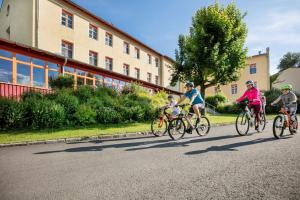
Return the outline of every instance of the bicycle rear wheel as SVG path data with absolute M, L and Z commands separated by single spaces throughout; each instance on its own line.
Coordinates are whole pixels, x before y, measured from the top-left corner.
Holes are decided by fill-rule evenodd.
M 185 134 L 186 129 L 185 124 L 181 118 L 176 118 L 174 119 L 169 122 L 168 129 L 168 133 L 171 139 L 174 140 L 178 140 L 183 138 Z
M 200 119 L 200 123 L 196 123 L 195 126 L 196 131 L 199 136 L 204 136 L 208 134 L 210 130 L 210 122 L 208 118 L 204 116 L 203 115 Z
M 249 125 L 250 125 L 248 117 L 247 117 L 245 112 L 243 112 L 239 114 L 238 115 L 236 119 L 236 129 L 239 135 L 244 136 L 248 134 L 249 129 Z
M 294 120 L 293 125 L 290 125 L 289 130 L 292 135 L 296 134 L 298 129 L 298 120 L 296 115 L 295 118 L 295 122 Z M 294 126 L 294 124 L 296 125 L 294 129 L 294 127 L 293 128 L 290 126 Z
M 165 119 L 157 118 L 153 120 L 151 124 L 151 131 L 154 136 L 159 137 L 164 135 L 167 131 L 167 121 Z
M 265 129 L 266 125 L 266 118 L 265 114 L 262 114 L 261 117 L 260 121 L 261 131 L 263 131 Z
M 273 134 L 275 138 L 280 139 L 283 135 L 284 130 L 285 128 L 284 124 L 284 120 L 283 116 L 279 115 L 275 117 L 273 124 Z

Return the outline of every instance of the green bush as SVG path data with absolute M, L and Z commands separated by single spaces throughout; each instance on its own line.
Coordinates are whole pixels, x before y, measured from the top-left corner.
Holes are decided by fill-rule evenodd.
M 98 122 L 101 123 L 105 124 L 112 123 L 117 123 L 121 122 L 122 118 L 121 114 L 112 108 L 110 107 L 101 107 L 96 111 L 97 113 L 97 117 L 96 117 Z
M 56 89 L 70 88 L 74 88 L 74 79 L 72 77 L 62 76 L 61 75 L 56 78 L 52 78 L 52 76 L 49 81 L 50 85 L 51 88 Z
M 74 115 L 75 119 L 76 119 L 76 123 L 80 125 L 86 125 L 95 124 L 96 122 L 96 114 L 95 110 L 92 109 L 91 106 L 84 104 L 82 104 L 78 109 Z
M 94 95 L 94 89 L 90 86 L 81 86 L 76 89 L 74 93 L 75 93 L 75 96 L 79 99 L 80 103 L 86 103 L 88 100 L 89 99 L 93 97 Z
M 99 109 L 99 108 L 104 106 L 104 104 L 102 100 L 100 98 L 96 97 L 93 97 L 89 99 L 86 104 L 90 106 L 91 106 L 91 108 L 95 110 Z
M 64 92 L 59 92 L 55 98 L 54 101 L 61 105 L 64 108 L 67 119 L 68 124 L 72 124 L 73 119 L 74 120 L 73 116 L 78 109 L 79 105 L 79 102 L 77 98 L 76 97 Z
M 23 101 L 29 98 L 37 99 L 38 100 L 43 99 L 43 95 L 39 92 L 31 91 L 30 91 L 23 93 L 21 96 L 21 100 L 23 100 Z
M 224 105 L 224 106 L 222 105 L 217 107 L 216 111 L 220 113 L 229 114 L 237 114 L 241 112 L 242 110 L 240 106 L 234 103 L 235 104 L 229 105 Z
M 0 128 L 2 129 L 6 129 L 10 128 L 12 129 L 21 127 L 23 122 L 25 113 L 24 111 L 24 107 L 19 103 L 13 100 L 6 99 L 0 98 Z
M 209 96 L 205 98 L 205 102 L 215 107 L 216 107 L 226 102 L 227 100 L 227 99 L 224 95 L 220 94 L 217 94 L 213 96 Z
M 28 100 L 24 102 L 26 108 L 26 112 L 27 116 L 26 121 L 28 126 L 34 128 L 32 129 L 52 128 L 56 127 L 60 127 L 64 124 L 65 120 L 65 115 L 64 108 L 60 105 L 52 101 L 43 99 L 37 101 L 33 101 L 33 99 L 28 99 Z

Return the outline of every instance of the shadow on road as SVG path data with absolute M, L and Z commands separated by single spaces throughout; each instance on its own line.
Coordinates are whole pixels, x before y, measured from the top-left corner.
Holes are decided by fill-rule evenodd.
M 101 145 L 102 141 L 97 141 L 101 143 L 100 144 L 96 146 L 92 146 L 80 147 L 69 148 L 62 150 L 47 151 L 34 153 L 35 154 L 49 154 L 53 153 L 70 152 L 82 152 L 101 151 L 110 148 L 132 148 L 125 151 L 132 151 L 148 149 L 155 148 L 164 148 L 180 146 L 188 146 L 189 144 L 202 142 L 206 142 L 233 138 L 240 137 L 236 135 L 229 135 L 225 136 L 211 137 L 194 139 L 188 138 L 190 140 L 183 140 L 175 142 L 169 139 L 162 139 L 150 141 L 133 142 L 125 143 L 110 144 L 106 145 Z M 156 144 L 153 146 L 144 146 L 147 145 L 153 145 L 151 144 Z M 134 147 L 138 147 L 139 148 L 134 148 Z
M 185 155 L 193 155 L 206 153 L 214 151 L 238 151 L 238 150 L 234 148 L 240 147 L 252 145 L 261 143 L 270 142 L 276 140 L 275 138 L 264 138 L 262 139 L 257 139 L 249 141 L 241 142 L 230 144 L 219 146 L 212 146 L 204 150 L 201 150 L 193 151 L 185 153 Z
M 202 138 L 196 137 L 199 139 L 193 139 L 189 138 L 190 140 L 173 141 L 166 143 L 158 144 L 153 146 L 141 147 L 128 149 L 125 151 L 132 151 L 149 149 L 156 148 L 166 148 L 175 147 L 182 146 L 180 147 L 189 146 L 189 144 L 197 143 L 202 142 L 207 142 L 221 140 L 234 138 L 239 137 L 241 136 L 233 135 L 226 135 L 224 136 L 210 137 Z

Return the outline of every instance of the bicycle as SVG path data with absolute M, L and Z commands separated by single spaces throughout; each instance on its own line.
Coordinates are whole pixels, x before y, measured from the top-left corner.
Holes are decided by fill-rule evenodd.
M 168 133 L 171 139 L 174 140 L 178 140 L 183 138 L 186 132 L 186 126 L 184 121 L 187 121 L 188 124 L 188 119 L 187 119 L 189 114 L 185 112 L 184 108 L 187 106 L 191 105 L 189 104 L 183 104 L 181 105 L 177 105 L 182 108 L 182 111 L 177 117 L 170 121 L 168 128 Z M 200 136 L 204 136 L 208 134 L 210 130 L 210 122 L 208 118 L 204 116 L 201 116 L 199 121 L 195 118 L 195 114 L 194 114 L 191 120 L 191 124 L 193 124 L 194 129 L 191 130 L 196 130 L 197 134 Z
M 154 136 L 159 137 L 164 136 L 166 134 L 168 125 L 169 123 L 172 119 L 172 115 L 166 112 L 167 109 L 169 109 L 169 107 L 163 107 L 159 109 L 160 113 L 162 110 L 162 115 L 161 115 L 158 117 L 153 119 L 151 123 L 151 131 Z
M 250 101 L 246 100 L 239 103 L 239 104 L 242 109 L 242 112 L 237 115 L 235 126 L 237 131 L 240 136 L 244 136 L 248 134 L 249 130 L 249 128 L 254 126 L 255 125 L 256 125 L 255 115 L 253 109 L 249 109 L 248 104 L 249 106 Z M 261 131 L 263 131 L 265 129 L 266 123 L 266 116 L 264 111 L 261 111 L 260 114 L 260 119 L 259 123 L 261 127 Z
M 278 115 L 274 118 L 273 125 L 273 134 L 276 139 L 279 139 L 283 137 L 284 135 L 284 131 L 288 126 L 290 134 L 293 135 L 298 132 L 297 131 L 298 127 L 298 122 L 296 114 L 294 122 L 291 118 L 290 113 L 284 108 L 286 107 L 282 107 L 280 110 Z

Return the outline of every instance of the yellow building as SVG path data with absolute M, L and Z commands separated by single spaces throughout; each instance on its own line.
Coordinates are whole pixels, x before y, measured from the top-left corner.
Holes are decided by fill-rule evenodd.
M 3 0 L 0 13 L 0 38 L 10 40 L 53 53 L 62 55 L 71 59 L 77 60 L 91 65 L 151 83 L 174 90 L 179 91 L 179 84 L 174 87 L 170 87 L 170 67 L 173 61 L 140 41 L 88 11 L 69 0 Z
M 293 86 L 293 90 L 297 93 L 300 94 L 300 68 L 289 68 L 281 72 L 279 72 L 279 74 L 276 80 L 272 83 L 272 87 L 275 88 L 280 89 L 283 84 L 290 84 Z
M 254 81 L 257 88 L 261 91 L 265 91 L 270 89 L 270 79 L 269 70 L 270 66 L 269 57 L 269 48 L 267 48 L 265 53 L 260 53 L 257 55 L 251 56 L 247 58 L 245 67 L 240 73 L 240 77 L 238 81 L 230 83 L 230 84 L 222 86 L 216 87 L 218 86 L 208 88 L 206 92 L 207 96 L 211 96 L 220 93 L 224 94 L 227 98 L 228 99 L 228 103 L 232 103 L 245 92 L 246 88 L 245 82 L 248 80 L 252 80 Z

